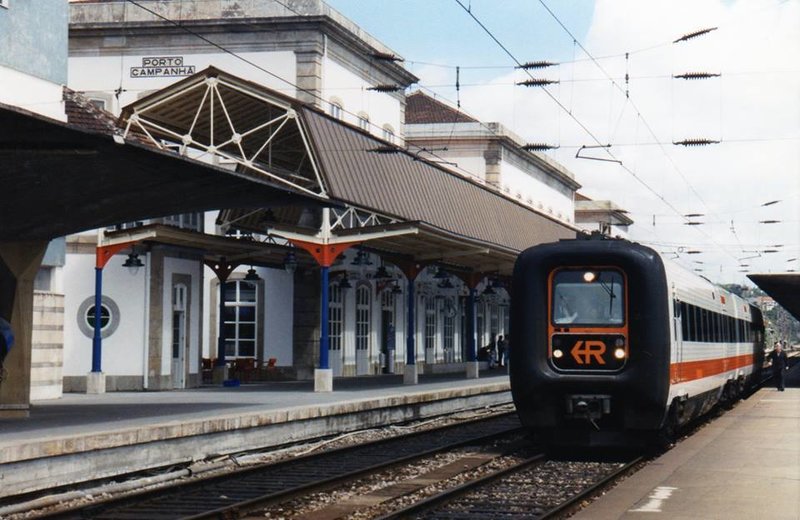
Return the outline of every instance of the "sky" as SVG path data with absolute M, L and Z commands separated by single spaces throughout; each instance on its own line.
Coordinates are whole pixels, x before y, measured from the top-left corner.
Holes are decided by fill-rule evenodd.
M 327 0 L 330 5 L 404 58 L 406 67 L 421 79 L 409 91 L 419 89 L 453 103 L 460 101 L 463 110 L 484 122 L 500 122 L 527 141 L 548 143 L 559 148 L 546 153 L 573 172 L 585 196 L 612 201 L 627 210 L 634 221 L 629 237 L 650 246 L 717 283 L 749 283 L 745 274 L 800 270 L 800 0 Z M 550 61 L 559 65 L 527 72 L 514 69 L 515 62 Z M 519 81 L 535 77 L 559 81 L 544 88 L 516 86 Z M 690 71 L 720 74 L 707 79 L 689 80 L 673 77 Z M 683 146 L 672 143 L 689 139 L 720 141 L 704 146 Z M 684 35 L 713 27 L 707 34 L 673 43 Z M 608 160 L 601 161 L 575 157 L 579 155 Z M 460 89 L 455 90 L 457 66 Z M 579 149 L 610 144 L 608 148 Z

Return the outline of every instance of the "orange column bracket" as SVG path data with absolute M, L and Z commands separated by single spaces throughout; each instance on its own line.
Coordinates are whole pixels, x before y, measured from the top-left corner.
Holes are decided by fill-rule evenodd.
M 137 242 L 133 241 L 105 246 L 98 246 L 96 249 L 96 268 L 102 269 L 113 256 L 116 253 L 131 246 Z
M 332 244 L 320 244 L 294 239 L 288 239 L 291 243 L 311 254 L 321 267 L 330 267 L 339 255 L 351 247 L 361 244 L 361 241 L 355 242 L 347 242 Z

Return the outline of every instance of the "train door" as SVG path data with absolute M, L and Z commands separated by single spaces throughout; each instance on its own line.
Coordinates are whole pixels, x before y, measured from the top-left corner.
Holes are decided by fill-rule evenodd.
M 395 326 L 394 322 L 395 308 L 395 294 L 390 290 L 386 290 L 382 293 L 381 300 L 381 373 L 394 373 L 395 353 Z
M 674 352 L 671 357 L 671 361 L 674 367 L 676 367 L 675 373 L 672 374 L 674 379 L 679 381 L 681 377 L 680 368 L 683 361 L 683 343 L 685 328 L 685 324 L 684 320 L 688 318 L 684 316 L 686 308 L 686 304 L 677 300 L 673 300 L 673 324 Z

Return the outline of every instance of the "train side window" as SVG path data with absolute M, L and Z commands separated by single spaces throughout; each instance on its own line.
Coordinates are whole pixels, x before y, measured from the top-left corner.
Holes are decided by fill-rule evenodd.
M 714 333 L 715 337 L 714 339 L 716 343 L 722 342 L 721 314 L 714 313 Z
M 697 341 L 697 332 L 696 334 L 697 326 L 697 310 L 695 306 L 689 304 L 688 308 L 689 312 L 688 313 L 690 318 L 689 337 L 690 341 Z
M 682 337 L 684 341 L 689 341 L 689 314 L 687 311 L 687 304 L 684 302 L 680 302 L 680 312 L 682 323 Z

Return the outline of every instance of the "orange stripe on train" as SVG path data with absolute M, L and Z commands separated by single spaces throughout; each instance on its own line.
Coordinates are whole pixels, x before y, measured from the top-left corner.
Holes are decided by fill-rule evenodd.
M 749 366 L 753 364 L 753 357 L 752 353 L 733 357 L 675 363 L 670 365 L 670 376 L 671 384 L 674 384 L 701 379 L 736 369 Z

